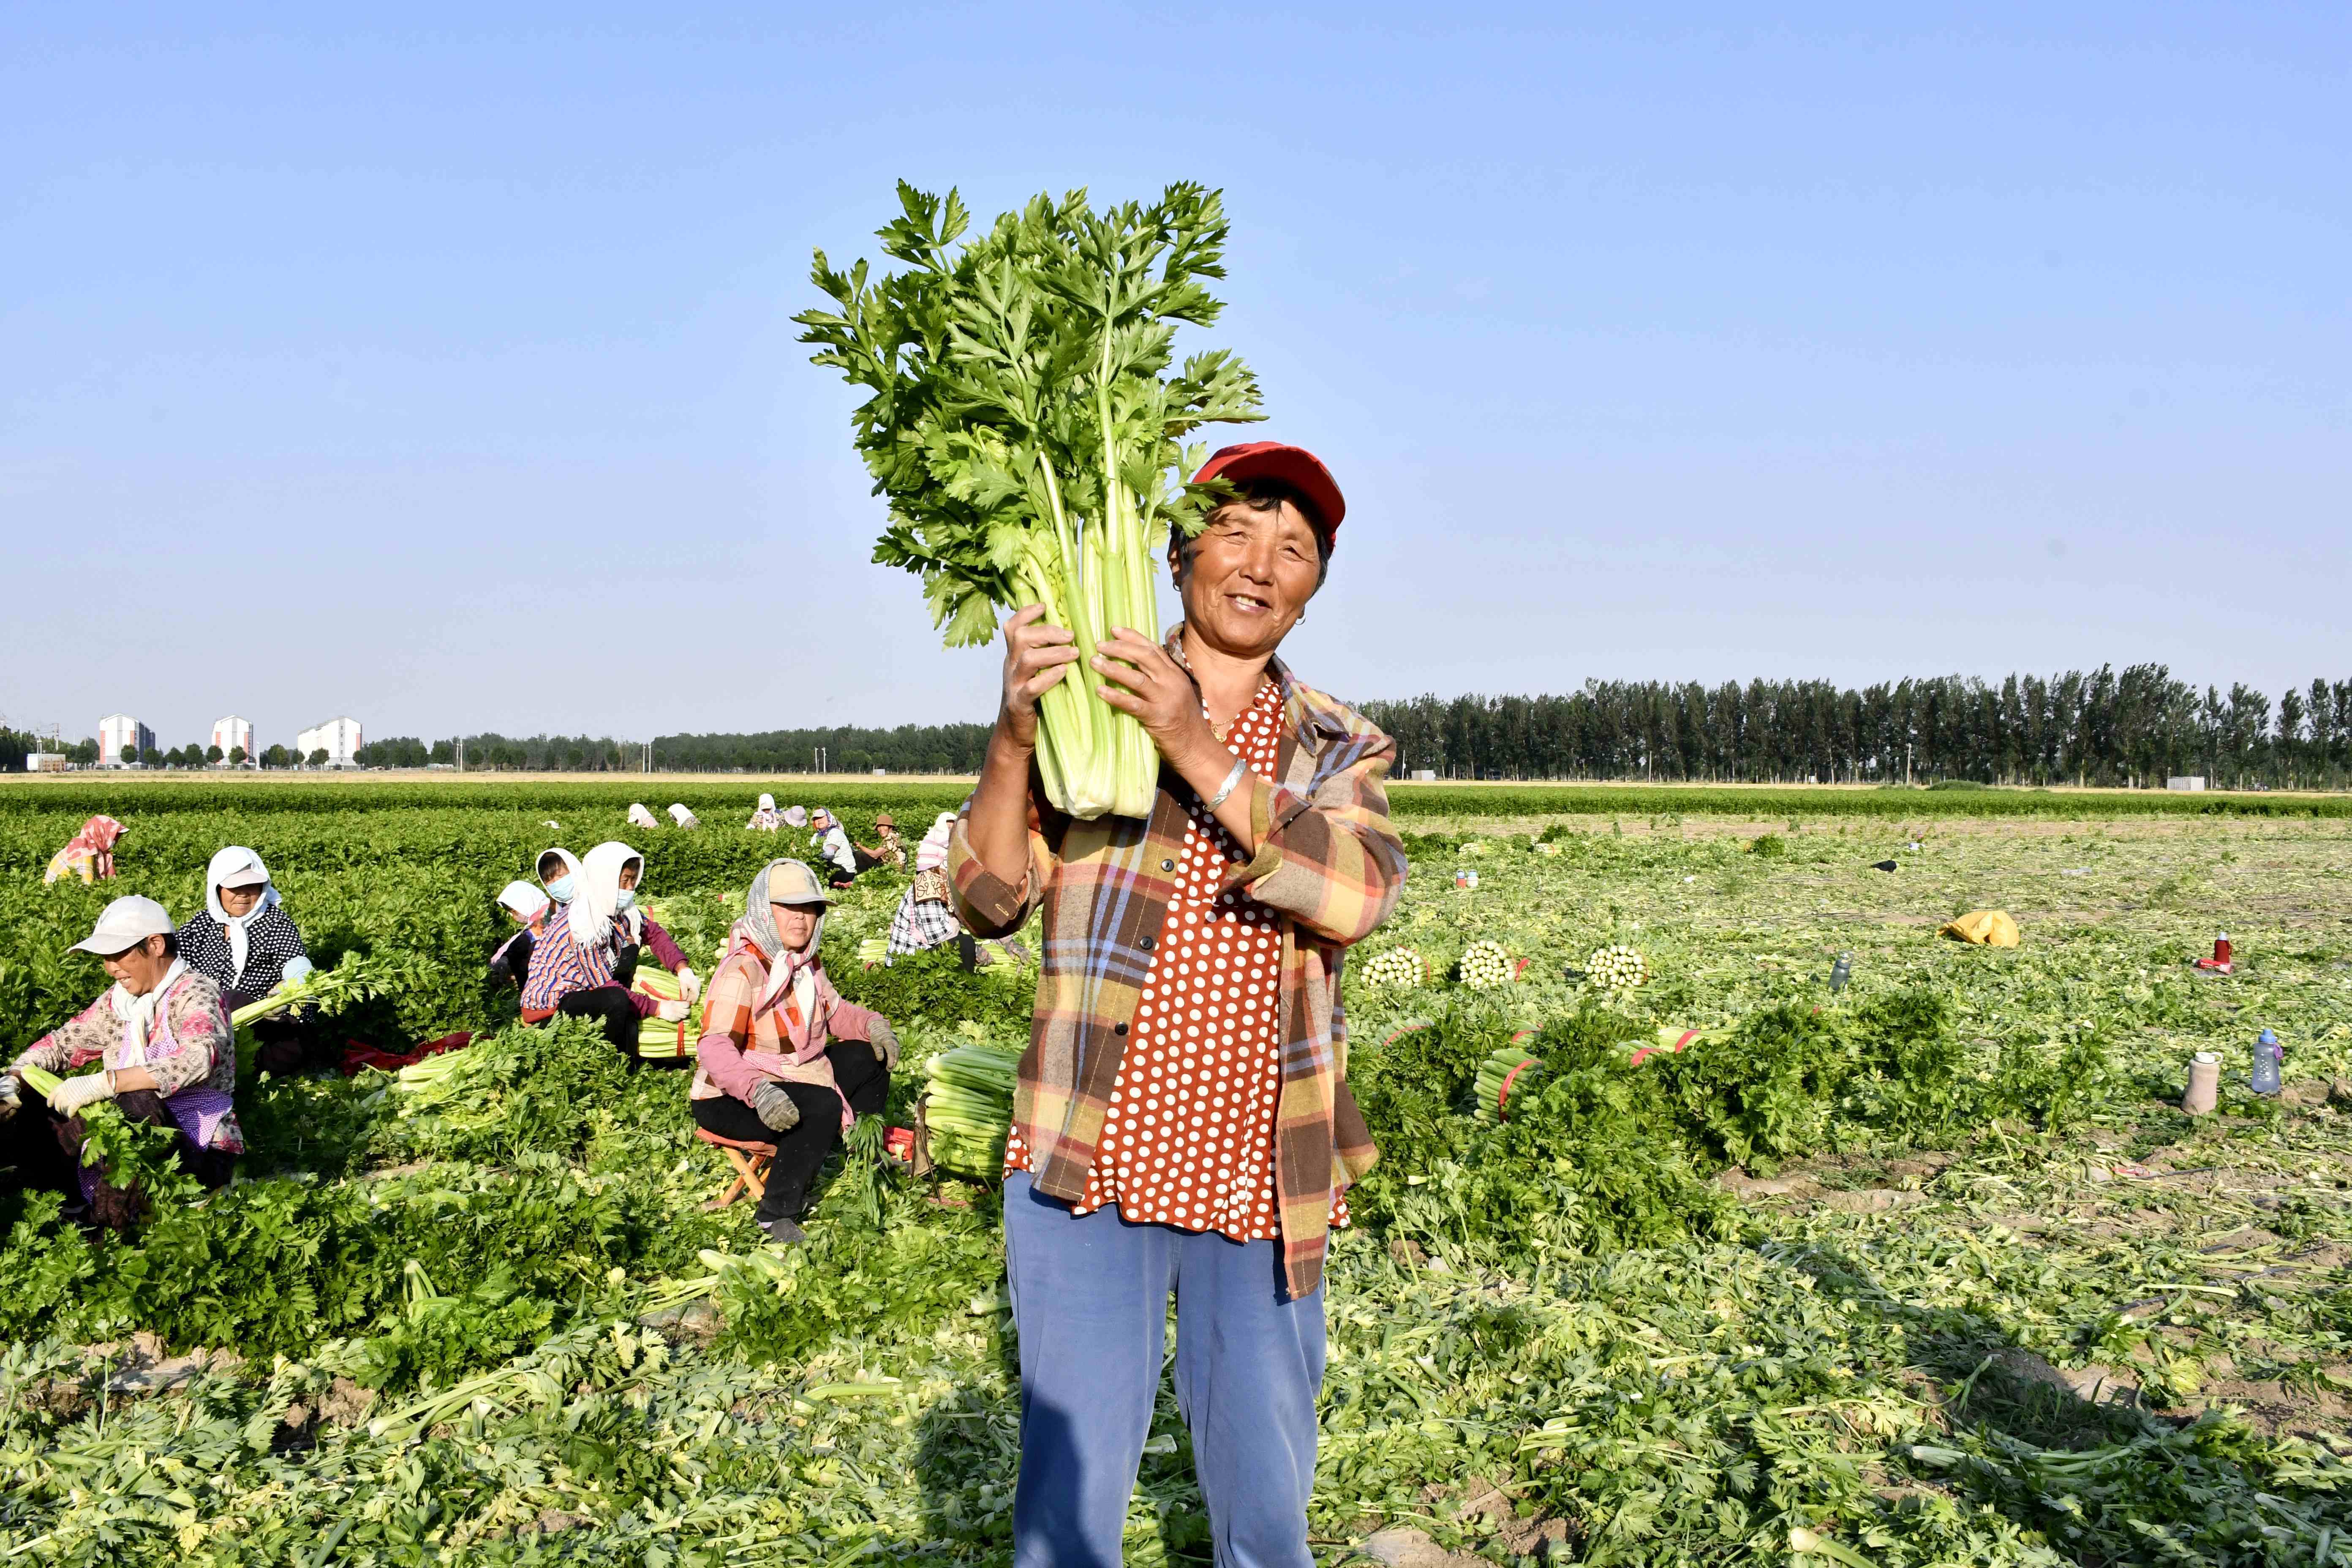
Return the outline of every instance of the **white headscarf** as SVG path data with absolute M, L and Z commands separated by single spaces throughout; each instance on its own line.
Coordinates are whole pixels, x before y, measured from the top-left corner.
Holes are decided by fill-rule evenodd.
M 772 812 L 775 808 L 774 796 L 769 793 L 762 793 L 758 796 L 757 809 L 762 812 Z
M 674 803 L 667 808 L 668 814 L 679 828 L 691 828 L 698 826 L 698 818 L 682 803 Z
M 581 862 L 582 871 L 575 896 L 569 911 L 569 923 L 575 941 L 583 947 L 610 946 L 615 916 L 625 921 L 633 941 L 642 939 L 643 916 L 635 907 L 625 911 L 618 909 L 619 878 L 622 869 L 633 860 L 638 863 L 643 877 L 643 857 L 631 847 L 617 841 L 606 841 L 592 848 Z
M 243 973 L 249 948 L 248 923 L 282 901 L 262 860 L 253 849 L 233 845 L 218 851 L 208 864 L 205 885 L 207 912 L 224 930 L 230 952 L 232 975 Z M 248 887 L 257 881 L 264 885 L 264 892 L 244 917 L 229 917 L 218 898 L 221 887 Z
M 583 879 L 582 864 L 578 858 L 567 849 L 558 847 L 542 851 L 533 863 L 535 869 L 550 855 L 559 858 L 572 884 L 572 900 L 557 900 L 550 894 L 551 900 L 567 906 L 576 900 Z M 546 886 L 546 879 L 542 878 L 542 887 Z
M 918 846 L 914 865 L 918 871 L 945 868 L 947 861 L 950 840 L 959 814 L 952 811 L 945 811 L 939 814 L 930 828 Z
M 626 814 L 626 820 L 635 826 L 658 827 L 658 821 L 642 802 L 631 804 Z
M 550 906 L 551 900 L 541 888 L 520 880 L 512 880 L 498 895 L 497 902 L 512 911 L 527 923 L 537 917 Z

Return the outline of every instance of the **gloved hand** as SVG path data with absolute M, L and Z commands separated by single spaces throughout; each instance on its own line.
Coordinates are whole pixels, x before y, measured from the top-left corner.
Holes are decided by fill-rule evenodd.
M 895 1070 L 898 1063 L 900 1053 L 899 1042 L 887 1020 L 877 1017 L 870 1025 L 868 1040 L 877 1058 L 881 1060 L 887 1070 Z
M 665 1022 L 677 1022 L 686 1019 L 690 1014 L 690 1005 L 684 1000 L 660 1002 L 656 1008 L 656 1017 Z
M 788 1131 L 796 1126 L 800 1118 L 798 1108 L 780 1084 L 767 1079 L 754 1089 L 751 1104 L 761 1121 L 771 1130 L 779 1132 Z
M 14 1116 L 21 1106 L 20 1080 L 12 1073 L 0 1074 L 0 1121 L 5 1121 Z
M 100 1100 L 113 1098 L 114 1090 L 106 1072 L 99 1071 L 65 1079 L 47 1097 L 49 1108 L 62 1117 L 72 1117 L 87 1107 Z
M 681 984 L 683 999 L 689 1003 L 698 1000 L 701 990 L 701 981 L 690 965 L 681 966 L 677 974 Z

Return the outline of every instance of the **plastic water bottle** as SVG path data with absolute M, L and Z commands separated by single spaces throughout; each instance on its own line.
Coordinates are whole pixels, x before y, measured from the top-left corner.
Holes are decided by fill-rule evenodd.
M 1852 952 L 1848 951 L 1839 953 L 1833 964 L 1829 982 L 1829 988 L 1832 994 L 1842 992 L 1850 979 L 1852 964 Z
M 2281 1093 L 2283 1049 L 2273 1030 L 2264 1027 L 2253 1047 L 2251 1088 L 2254 1093 L 2273 1096 Z

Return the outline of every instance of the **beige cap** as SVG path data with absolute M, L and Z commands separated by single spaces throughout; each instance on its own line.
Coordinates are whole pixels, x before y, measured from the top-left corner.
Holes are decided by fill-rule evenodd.
M 90 935 L 68 950 L 87 952 L 102 956 L 114 956 L 152 936 L 174 934 L 176 927 L 163 905 L 144 896 L 131 895 L 116 899 L 102 910 Z
M 793 905 L 813 904 L 829 906 L 832 900 L 828 892 L 810 868 L 799 862 L 786 862 L 772 867 L 768 873 L 767 897 L 771 904 Z

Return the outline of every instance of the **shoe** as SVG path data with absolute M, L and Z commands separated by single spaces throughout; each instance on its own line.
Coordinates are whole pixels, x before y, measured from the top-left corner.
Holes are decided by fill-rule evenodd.
M 782 1246 L 799 1245 L 806 1241 L 806 1233 L 799 1224 L 790 1218 L 779 1218 L 774 1220 L 757 1222 L 772 1244 Z

